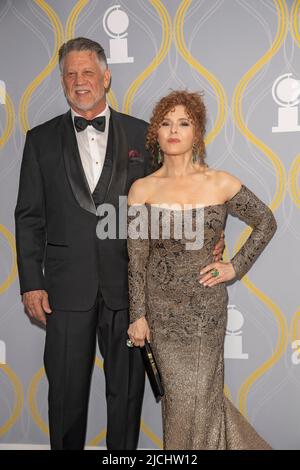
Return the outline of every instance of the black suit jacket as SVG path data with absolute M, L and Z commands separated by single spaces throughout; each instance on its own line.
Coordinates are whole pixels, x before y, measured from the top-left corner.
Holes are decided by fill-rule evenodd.
M 44 288 L 49 294 L 50 306 L 55 309 L 66 310 L 89 310 L 95 300 L 99 283 L 105 301 L 108 307 L 114 310 L 128 308 L 128 266 L 127 245 L 125 239 L 99 240 L 96 235 L 96 227 L 99 220 L 91 193 L 83 171 L 70 111 L 28 131 L 25 144 L 20 176 L 19 192 L 15 211 L 17 256 L 21 293 Z M 112 172 L 104 202 L 112 204 L 117 208 L 119 196 L 126 195 L 132 183 L 150 172 L 150 157 L 145 148 L 146 122 L 117 112 L 111 109 L 111 122 L 113 133 L 113 161 Z

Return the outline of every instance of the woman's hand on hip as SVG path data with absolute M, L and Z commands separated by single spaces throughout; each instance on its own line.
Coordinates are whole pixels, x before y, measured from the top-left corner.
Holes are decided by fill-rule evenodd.
M 229 281 L 235 278 L 236 274 L 233 266 L 231 262 L 226 262 L 218 261 L 220 262 L 215 262 L 208 265 L 201 269 L 200 274 L 200 278 L 199 282 L 205 286 L 211 287 L 220 283 Z

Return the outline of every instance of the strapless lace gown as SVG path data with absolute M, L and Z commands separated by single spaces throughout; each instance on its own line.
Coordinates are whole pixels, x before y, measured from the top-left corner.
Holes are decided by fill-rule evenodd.
M 235 215 L 254 228 L 246 242 L 232 260 L 231 259 L 238 279 L 246 273 L 272 237 L 276 229 L 276 222 L 270 209 L 244 185 L 243 185 L 237 194 L 226 203 L 191 209 L 192 219 L 195 223 L 197 211 L 202 211 L 204 218 L 203 246 L 195 250 L 186 250 L 187 239 L 163 238 L 161 232 L 157 239 L 151 239 L 150 229 L 147 239 L 131 239 L 130 223 L 134 217 L 129 217 L 129 236 L 128 240 L 130 315 L 131 323 L 145 314 L 150 327 L 152 346 L 157 359 L 165 390 L 165 395 L 162 401 L 163 435 L 164 449 L 270 449 L 269 445 L 262 439 L 248 422 L 224 395 L 224 343 L 227 319 L 227 309 L 228 297 L 226 284 L 222 283 L 212 287 L 205 287 L 198 282 L 200 269 L 214 261 L 212 252 L 225 226 L 227 214 Z M 163 209 L 160 213 L 160 222 L 164 211 L 169 211 L 172 232 L 172 222 L 174 225 L 175 210 Z M 150 224 L 153 207 L 146 204 Z

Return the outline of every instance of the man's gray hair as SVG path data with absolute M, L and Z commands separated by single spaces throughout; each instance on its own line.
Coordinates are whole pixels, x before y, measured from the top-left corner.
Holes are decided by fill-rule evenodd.
M 95 52 L 98 58 L 99 62 L 103 65 L 103 70 L 107 69 L 107 61 L 105 53 L 103 47 L 98 43 L 90 39 L 82 37 L 76 37 L 78 38 L 71 39 L 62 45 L 59 50 L 59 64 L 60 72 L 63 73 L 63 67 L 64 59 L 67 54 L 72 51 L 88 51 Z

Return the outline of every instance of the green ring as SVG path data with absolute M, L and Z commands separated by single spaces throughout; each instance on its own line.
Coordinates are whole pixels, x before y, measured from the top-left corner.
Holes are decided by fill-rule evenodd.
M 219 276 L 219 272 L 215 267 L 211 272 L 212 277 L 215 277 Z

